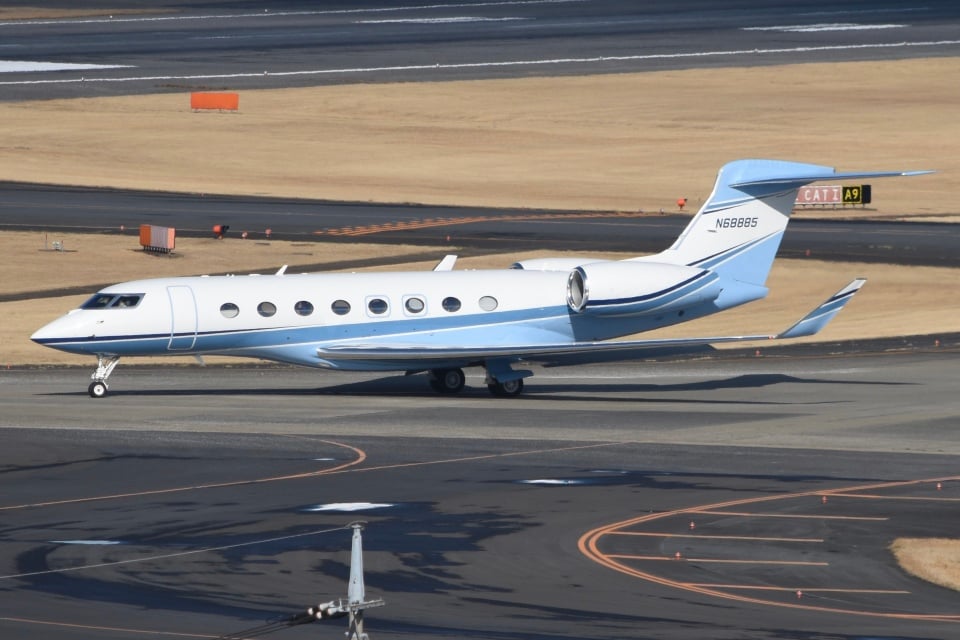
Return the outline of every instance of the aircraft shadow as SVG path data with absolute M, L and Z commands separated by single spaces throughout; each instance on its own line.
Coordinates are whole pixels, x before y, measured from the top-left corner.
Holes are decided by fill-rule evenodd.
M 663 398 L 660 394 L 692 393 L 742 389 L 759 389 L 779 384 L 899 386 L 914 384 L 909 382 L 897 382 L 804 378 L 783 374 L 746 374 L 731 377 L 672 384 L 603 382 L 599 384 L 570 382 L 558 383 L 534 378 L 517 398 L 493 398 L 482 385 L 468 385 L 459 395 L 447 396 L 439 395 L 430 389 L 424 376 L 391 376 L 358 382 L 322 387 L 247 387 L 207 388 L 111 389 L 111 397 L 285 396 L 294 397 L 338 396 L 423 397 L 428 399 L 465 397 L 517 402 L 526 400 L 553 401 L 671 403 L 682 402 L 686 403 L 754 405 L 799 404 L 794 401 L 751 400 L 712 398 Z M 82 391 L 62 392 L 38 395 L 63 396 L 76 396 L 87 395 Z M 823 404 L 831 401 L 812 400 L 802 404 Z M 625 398 L 623 394 L 642 394 L 642 397 Z

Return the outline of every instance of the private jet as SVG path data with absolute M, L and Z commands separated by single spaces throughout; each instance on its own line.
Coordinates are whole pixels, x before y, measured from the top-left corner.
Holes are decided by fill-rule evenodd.
M 454 270 L 456 256 L 447 256 L 430 272 L 287 274 L 285 267 L 271 275 L 174 277 L 131 281 L 103 288 L 76 309 L 36 331 L 30 338 L 40 345 L 98 358 L 88 391 L 94 399 L 108 396 L 107 381 L 122 356 L 211 355 L 244 357 L 334 370 L 427 373 L 430 386 L 439 393 L 454 394 L 465 388 L 464 367 L 483 367 L 488 390 L 496 396 L 516 396 L 532 372 L 518 367 L 531 362 L 556 365 L 652 357 L 719 343 L 811 336 L 824 327 L 865 283 L 856 278 L 786 330 L 774 334 L 655 339 L 619 339 L 700 318 L 766 297 L 765 284 L 801 186 L 816 182 L 918 175 L 929 171 L 836 172 L 832 167 L 765 159 L 731 161 L 720 169 L 712 193 L 670 248 L 657 254 L 620 260 L 568 257 L 523 260 L 501 270 Z

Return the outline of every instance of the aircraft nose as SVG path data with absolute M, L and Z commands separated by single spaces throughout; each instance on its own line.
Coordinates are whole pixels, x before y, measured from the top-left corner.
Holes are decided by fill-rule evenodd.
M 53 341 L 60 339 L 75 337 L 79 335 L 79 328 L 77 320 L 70 313 L 55 320 L 43 326 L 35 331 L 29 338 L 37 344 L 47 344 Z

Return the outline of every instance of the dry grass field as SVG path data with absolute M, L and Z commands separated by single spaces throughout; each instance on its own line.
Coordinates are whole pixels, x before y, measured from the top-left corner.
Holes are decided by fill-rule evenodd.
M 960 59 L 940 59 L 679 71 L 654 73 L 460 82 L 354 85 L 240 93 L 240 113 L 191 112 L 188 91 L 110 98 L 0 103 L 0 176 L 10 180 L 216 193 L 291 196 L 345 200 L 597 210 L 670 209 L 682 195 L 693 209 L 708 196 L 718 167 L 733 158 L 769 157 L 834 165 L 842 169 L 937 169 L 936 176 L 881 181 L 874 185 L 875 212 L 884 215 L 937 215 L 958 213 L 955 195 L 960 187 L 960 119 L 956 118 L 960 84 L 944 80 L 960 77 Z
M 905 538 L 896 540 L 890 547 L 901 567 L 910 574 L 932 583 L 955 590 L 960 591 L 960 540 L 936 538 Z

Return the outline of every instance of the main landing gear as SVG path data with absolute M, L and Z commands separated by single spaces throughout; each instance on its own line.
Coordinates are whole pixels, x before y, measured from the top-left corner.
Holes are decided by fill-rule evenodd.
M 451 368 L 449 369 L 435 369 L 430 371 L 430 378 L 429 382 L 432 389 L 438 393 L 452 395 L 460 392 L 465 387 L 465 375 L 462 369 L 458 368 Z
M 119 356 L 106 356 L 98 355 L 98 363 L 97 368 L 91 376 L 92 381 L 88 388 L 89 395 L 93 398 L 102 398 L 106 396 L 108 392 L 108 386 L 106 382 L 119 361 Z
M 519 395 L 522 392 L 524 384 L 523 379 L 517 379 L 504 382 L 492 381 L 487 383 L 487 387 L 491 394 L 497 397 L 511 397 Z
M 519 395 L 524 387 L 523 376 L 530 375 L 528 371 L 514 371 L 508 367 L 495 367 L 493 373 L 488 363 L 486 382 L 488 389 L 493 396 L 500 397 L 513 397 Z M 432 389 L 440 394 L 451 395 L 456 394 L 463 390 L 465 383 L 465 374 L 461 368 L 447 368 L 445 369 L 434 369 L 429 371 L 429 382 Z M 494 373 L 498 373 L 507 379 L 501 381 Z

